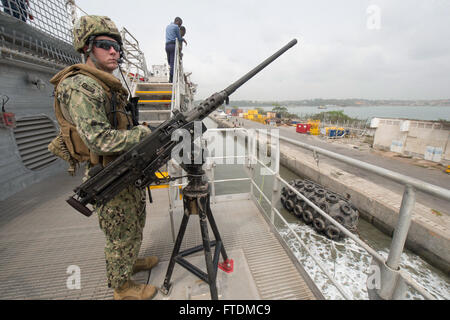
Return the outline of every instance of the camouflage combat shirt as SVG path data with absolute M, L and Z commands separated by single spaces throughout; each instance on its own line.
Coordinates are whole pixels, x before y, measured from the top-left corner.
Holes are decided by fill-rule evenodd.
M 68 121 L 75 125 L 82 140 L 90 150 L 97 154 L 102 156 L 109 155 L 117 155 L 126 151 L 136 144 L 151 132 L 149 128 L 141 125 L 136 126 L 129 130 L 117 130 L 113 128 L 108 118 L 106 110 L 110 110 L 110 100 L 102 87 L 97 81 L 86 75 L 78 74 L 64 79 L 58 86 L 55 94 L 60 104 L 61 109 Z

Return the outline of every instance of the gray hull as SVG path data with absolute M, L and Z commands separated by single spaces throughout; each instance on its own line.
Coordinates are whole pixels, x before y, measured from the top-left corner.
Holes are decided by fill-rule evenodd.
M 26 23 L 0 12 L 0 101 L 6 112 L 14 113 L 16 121 L 16 128 L 0 128 L 0 200 L 3 200 L 31 185 L 66 169 L 67 165 L 62 161 L 53 156 L 47 149 L 47 145 L 59 131 L 53 111 L 53 87 L 49 81 L 53 75 L 65 67 L 80 61 L 80 57 L 73 49 L 70 44 L 47 35 Z

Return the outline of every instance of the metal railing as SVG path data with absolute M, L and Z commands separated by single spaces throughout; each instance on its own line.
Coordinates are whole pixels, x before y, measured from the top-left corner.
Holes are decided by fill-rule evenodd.
M 47 64 L 60 68 L 72 64 L 79 63 L 81 60 L 79 56 L 74 50 L 69 50 L 54 44 L 45 42 L 44 40 L 16 30 L 8 30 L 3 26 L 0 25 L 0 47 L 5 56 L 8 57 L 29 60 L 33 62 Z
M 410 276 L 400 269 L 400 260 L 406 241 L 412 217 L 415 200 L 416 189 L 439 198 L 450 201 L 450 190 L 439 187 L 411 177 L 406 176 L 396 172 L 370 164 L 317 147 L 291 139 L 284 137 L 279 137 L 279 139 L 308 150 L 312 151 L 317 159 L 319 154 L 370 172 L 406 186 L 400 208 L 398 220 L 391 243 L 388 259 L 386 260 L 374 250 L 369 247 L 355 236 L 339 225 L 330 217 L 324 214 L 318 207 L 313 208 L 328 220 L 337 226 L 341 231 L 364 247 L 371 254 L 381 271 L 381 288 L 375 292 L 373 298 L 381 298 L 385 299 L 396 298 L 403 298 L 405 289 L 403 281 L 412 287 L 427 299 L 435 299 L 427 291 L 414 281 L 412 280 Z M 289 186 L 289 188 L 302 197 L 298 191 Z
M 171 112 L 177 110 L 183 112 L 191 110 L 194 106 L 193 103 L 193 99 L 196 89 L 197 85 L 193 83 L 189 80 L 191 73 L 186 74 L 184 70 L 182 57 L 182 53 L 180 49 L 182 45 L 176 38 L 175 50 L 174 67 L 173 77 Z
M 187 105 L 184 100 L 184 96 L 189 95 L 188 91 L 192 89 L 186 84 L 184 70 L 181 55 L 180 46 L 180 42 L 176 39 L 175 49 L 174 68 L 173 77 L 172 96 L 171 111 L 177 110 L 183 112 L 188 110 L 194 106 L 190 105 Z
M 275 154 L 275 170 L 271 169 L 256 156 L 256 141 L 249 145 L 254 146 L 243 155 L 231 156 L 231 158 L 244 157 L 248 175 L 244 178 L 215 180 L 214 170 L 215 166 L 215 160 L 230 158 L 225 156 L 207 158 L 207 171 L 211 188 L 211 199 L 212 203 L 216 202 L 215 184 L 225 182 L 250 181 L 250 197 L 257 203 L 260 210 L 264 211 L 259 203 L 262 198 L 270 205 L 270 215 L 268 219 L 273 225 L 276 217 L 287 227 L 288 231 L 313 260 L 319 268 L 337 289 L 344 299 L 351 299 L 351 295 L 347 291 L 330 273 L 327 268 L 312 252 L 276 207 L 280 193 L 280 184 L 284 185 L 299 197 L 303 199 L 308 205 L 361 247 L 372 257 L 372 263 L 379 266 L 381 274 L 381 286 L 375 290 L 368 290 L 370 299 L 404 299 L 407 284 L 426 299 L 435 299 L 429 292 L 420 285 L 405 271 L 399 268 L 400 258 L 403 250 L 411 220 L 415 197 L 415 189 L 417 189 L 450 201 L 450 191 L 397 173 L 319 148 L 312 146 L 283 137 L 279 137 L 279 139 L 312 151 L 316 154 L 322 154 L 332 158 L 374 173 L 405 185 L 405 191 L 400 211 L 398 223 L 391 244 L 388 258 L 386 259 L 361 239 L 340 224 L 293 187 L 279 175 L 279 150 L 272 148 L 271 153 Z M 254 171 L 255 163 L 269 171 L 273 177 L 272 194 L 271 200 L 258 185 L 255 180 Z M 170 198 L 170 207 L 173 209 L 182 202 L 178 200 L 180 187 L 186 185 L 185 181 L 181 183 L 171 183 L 169 190 L 176 191 Z M 242 128 L 232 129 L 210 129 L 206 132 L 224 132 L 231 131 L 244 136 L 248 139 L 254 139 L 249 134 L 249 130 Z M 259 201 L 253 195 L 254 191 L 260 194 Z
M 81 62 L 80 56 L 73 48 L 72 44 L 60 40 L 47 33 L 43 33 L 33 25 L 14 21 L 14 16 L 10 16 L 13 12 L 6 14 L 0 11 L 0 42 L 1 56 L 7 59 L 48 66 L 52 68 L 60 69 L 68 65 Z M 6 10 L 4 4 L 0 9 Z
M 123 45 L 122 47 L 124 55 L 123 60 L 123 68 L 124 76 L 126 83 L 130 89 L 131 93 L 135 92 L 136 87 L 139 82 L 144 82 L 148 81 L 149 73 L 146 62 L 145 56 L 142 50 L 140 49 L 138 40 L 124 27 L 123 27 L 120 33 L 122 38 Z M 124 83 L 123 77 L 118 78 Z
M 41 0 L 37 1 L 19 0 L 0 0 L 0 11 L 34 27 L 39 30 L 55 38 L 63 41 L 69 44 L 72 44 L 72 35 L 69 11 L 68 13 L 65 0 Z

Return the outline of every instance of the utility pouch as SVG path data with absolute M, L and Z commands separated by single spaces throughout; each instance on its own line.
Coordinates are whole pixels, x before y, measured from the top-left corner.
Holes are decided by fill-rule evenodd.
M 71 156 L 71 155 L 67 147 L 61 134 L 60 132 L 50 143 L 48 146 L 48 149 L 51 153 L 69 163 L 68 173 L 72 176 L 76 175 L 75 174 L 76 168 L 78 166 L 79 162 Z

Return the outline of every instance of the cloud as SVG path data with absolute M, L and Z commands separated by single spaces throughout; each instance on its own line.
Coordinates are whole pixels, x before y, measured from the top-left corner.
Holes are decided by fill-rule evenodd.
M 407 1 L 369 0 L 348 0 L 344 2 L 319 0 L 314 2 L 294 0 L 275 1 L 261 0 L 231 1 L 205 0 L 187 1 L 175 0 L 155 4 L 142 0 L 129 0 L 125 7 L 122 1 L 108 0 L 77 0 L 77 4 L 89 13 L 108 15 L 120 26 L 126 26 L 138 40 L 145 53 L 148 66 L 165 63 L 164 32 L 166 25 L 177 16 L 181 16 L 187 29 L 188 46 L 184 48 L 184 69 L 192 72 L 192 80 L 199 84 L 197 99 L 204 98 L 230 84 L 292 39 L 297 38 L 300 43 L 233 94 L 233 99 L 276 100 L 315 98 L 377 98 L 422 99 L 447 98 L 450 85 L 450 31 L 450 2 L 446 0 L 413 0 Z M 380 30 L 367 29 L 368 5 L 377 5 L 380 9 Z

